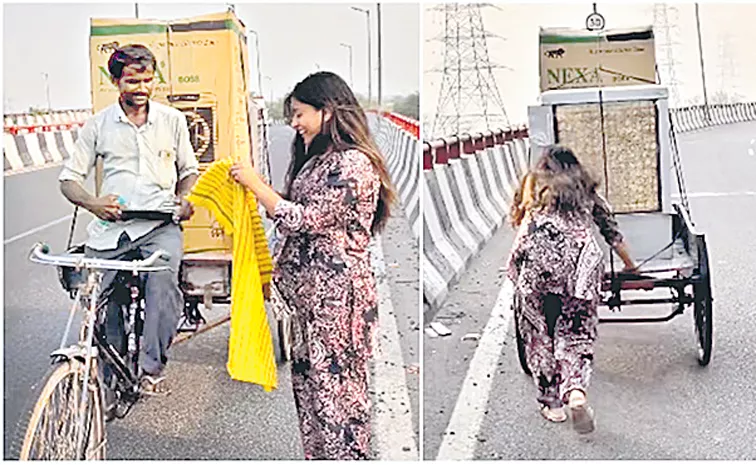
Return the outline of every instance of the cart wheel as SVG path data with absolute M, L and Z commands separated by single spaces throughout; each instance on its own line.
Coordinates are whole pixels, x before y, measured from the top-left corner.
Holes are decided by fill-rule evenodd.
M 185 298 L 184 309 L 177 326 L 177 332 L 196 332 L 202 324 L 206 324 L 206 320 L 199 309 L 200 300 L 193 297 L 189 298 Z
M 702 235 L 697 237 L 697 242 L 699 266 L 699 279 L 694 285 L 694 318 L 698 347 L 698 361 L 701 366 L 705 366 L 709 364 L 711 358 L 713 330 L 713 314 L 710 271 L 708 252 L 704 236 Z
M 526 375 L 530 376 L 532 373 L 528 365 L 527 360 L 524 341 L 521 334 L 519 326 L 519 320 L 518 316 L 520 311 L 519 306 L 519 301 L 516 293 L 514 299 L 515 304 L 514 313 L 514 318 L 515 332 L 517 347 L 518 357 L 521 367 L 523 371 Z
M 289 318 L 285 317 L 282 319 L 277 321 L 277 345 L 278 359 L 279 363 L 285 363 L 291 361 L 291 322 Z

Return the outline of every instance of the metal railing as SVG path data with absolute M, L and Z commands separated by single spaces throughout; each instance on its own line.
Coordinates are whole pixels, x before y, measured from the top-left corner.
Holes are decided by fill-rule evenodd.
M 465 134 L 436 139 L 431 141 L 424 141 L 423 146 L 423 170 L 431 170 L 434 164 L 447 164 L 450 160 L 458 158 L 463 154 L 472 154 L 479 150 L 504 144 L 505 142 L 517 139 L 523 139 L 528 137 L 528 129 L 524 125 L 518 128 L 502 129 L 482 133 L 470 134 Z
M 745 102 L 729 104 L 700 105 L 677 108 L 671 108 L 670 113 L 677 133 L 686 132 L 721 125 L 752 121 L 756 121 L 756 102 Z

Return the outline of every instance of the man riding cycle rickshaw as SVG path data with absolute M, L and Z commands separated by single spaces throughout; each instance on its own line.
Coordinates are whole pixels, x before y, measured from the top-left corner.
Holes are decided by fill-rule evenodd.
M 214 76 L 182 75 L 195 50 L 168 50 L 179 46 L 164 36 L 144 37 L 141 20 L 93 20 L 91 33 L 93 116 L 82 129 L 71 158 L 67 160 L 59 178 L 62 194 L 78 208 L 87 210 L 95 216 L 87 228 L 87 242 L 71 248 L 72 233 L 67 254 L 53 257 L 42 244 L 33 249 L 30 260 L 59 267 L 61 282 L 74 301 L 61 348 L 52 353 L 53 365 L 31 414 L 20 454 L 22 459 L 63 458 L 104 459 L 105 420 L 124 416 L 142 395 L 164 395 L 171 392 L 163 372 L 169 357 L 168 349 L 182 325 L 196 330 L 204 320 L 198 304 L 229 303 L 231 292 L 231 242 L 205 208 L 195 208 L 184 198 L 207 166 L 218 158 L 250 156 L 258 169 L 264 164 L 265 135 L 257 121 L 260 115 L 246 89 L 248 61 L 243 24 L 231 11 L 162 25 L 169 36 L 179 29 L 188 35 L 197 34 L 187 23 L 218 24 L 217 38 L 202 43 L 233 50 L 227 69 L 205 65 L 197 73 L 230 73 L 224 81 Z M 67 346 L 67 338 L 75 313 L 84 312 L 78 343 Z M 95 172 L 95 194 L 84 189 L 90 173 Z M 219 122 L 246 121 L 232 128 L 218 128 Z M 210 51 L 212 59 L 230 59 L 217 51 Z M 128 22 L 113 29 L 112 21 Z M 107 41 L 108 48 L 95 44 Z M 240 77 L 244 85 L 234 85 Z

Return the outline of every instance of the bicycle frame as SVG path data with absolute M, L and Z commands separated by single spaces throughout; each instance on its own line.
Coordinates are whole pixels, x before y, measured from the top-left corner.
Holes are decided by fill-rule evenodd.
M 85 287 L 79 290 L 76 294 L 68 324 L 59 350 L 52 353 L 53 357 L 59 356 L 70 357 L 70 351 L 66 350 L 65 343 L 68 337 L 73 316 L 79 308 L 86 308 L 81 327 L 78 348 L 85 347 L 83 353 L 79 352 L 78 356 L 83 358 L 84 366 L 83 393 L 80 401 L 79 416 L 77 423 L 77 456 L 81 456 L 83 446 L 87 407 L 89 400 L 89 390 L 90 376 L 96 372 L 98 364 L 97 356 L 102 356 L 104 360 L 114 371 L 114 375 L 124 386 L 126 392 L 134 396 L 132 400 L 136 400 L 139 385 L 137 375 L 127 365 L 123 358 L 108 342 L 105 334 L 100 330 L 98 322 L 101 311 L 107 311 L 107 301 L 98 303 L 101 293 L 102 272 L 98 270 L 93 270 L 89 273 Z M 83 306 L 83 301 L 89 301 Z M 131 331 L 136 328 L 132 325 Z M 135 297 L 132 292 L 132 299 Z
M 95 376 L 95 388 L 100 389 L 97 357 L 102 355 L 106 364 L 112 368 L 117 380 L 124 385 L 126 392 L 119 390 L 122 394 L 127 393 L 135 402 L 139 392 L 137 375 L 130 370 L 123 358 L 107 341 L 106 336 L 100 329 L 101 311 L 107 311 L 107 304 L 109 297 L 100 302 L 103 273 L 101 269 L 108 269 L 120 272 L 130 272 L 135 279 L 139 279 L 139 272 L 157 271 L 166 268 L 152 266 L 164 251 L 155 252 L 149 259 L 128 262 L 85 258 L 47 256 L 47 246 L 38 243 L 33 250 L 29 260 L 43 264 L 81 268 L 86 268 L 88 272 L 86 282 L 76 291 L 65 331 L 59 349 L 50 354 L 54 361 L 62 359 L 84 364 L 84 374 L 76 427 L 76 456 L 81 457 L 84 445 L 84 436 L 90 384 Z M 138 300 L 141 294 L 136 284 L 130 283 L 128 287 L 131 301 L 129 308 L 129 332 L 127 342 L 127 353 L 136 353 L 138 358 L 138 347 L 134 343 L 136 335 L 131 334 L 137 329 L 136 313 L 139 309 Z M 79 309 L 84 310 L 77 344 L 66 346 L 74 316 Z M 115 279 L 112 285 L 119 285 Z
M 83 338 L 85 344 L 84 375 L 82 395 L 77 424 L 76 456 L 80 457 L 82 453 L 83 442 L 84 438 L 85 416 L 87 409 L 89 390 L 90 375 L 97 366 L 96 361 L 96 353 L 93 353 L 93 339 L 97 317 L 97 297 L 99 294 L 102 274 L 96 271 L 88 275 L 86 286 L 84 290 L 86 294 L 90 296 L 89 303 L 82 325 L 82 333 L 85 333 L 85 338 L 79 337 L 81 343 Z M 75 312 L 77 302 L 81 302 L 80 290 L 71 313 Z
M 106 335 L 100 328 L 98 323 L 101 311 L 107 311 L 107 300 L 99 302 L 102 292 L 101 288 L 103 275 L 102 271 L 94 269 L 88 275 L 86 284 L 76 293 L 60 348 L 51 354 L 51 357 L 77 358 L 84 363 L 84 377 L 77 424 L 76 454 L 80 457 L 84 446 L 84 435 L 89 394 L 90 376 L 97 372 L 98 362 L 98 356 L 102 356 L 105 362 L 114 371 L 114 375 L 123 384 L 124 390 L 120 393 L 134 396 L 127 401 L 135 401 L 138 396 L 139 381 L 136 373 L 131 370 L 122 356 L 108 343 Z M 75 346 L 66 346 L 74 316 L 80 308 L 84 311 L 78 342 Z M 138 311 L 135 300 L 139 294 L 135 295 L 132 288 L 131 293 L 130 312 Z M 134 321 L 130 321 L 129 338 L 136 328 Z M 134 277 L 138 276 L 138 271 L 132 271 Z M 73 348 L 85 350 L 70 350 Z M 129 409 L 134 403 L 130 402 Z

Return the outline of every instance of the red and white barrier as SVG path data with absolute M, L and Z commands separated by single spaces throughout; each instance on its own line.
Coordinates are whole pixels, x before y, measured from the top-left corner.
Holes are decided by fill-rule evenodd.
M 60 163 L 73 153 L 75 141 L 78 136 L 78 125 L 65 125 L 71 129 L 63 130 L 42 130 L 36 127 L 29 131 L 8 131 L 4 133 L 3 145 L 4 161 L 4 173 L 8 174 Z
M 80 128 L 92 114 L 90 110 L 66 110 L 46 113 L 24 114 L 10 114 L 4 115 L 4 132 L 9 133 L 14 135 L 44 132 L 70 131 L 76 128 Z
M 371 121 L 372 131 L 375 139 L 385 158 L 388 170 L 409 223 L 415 237 L 418 242 L 422 229 L 420 210 L 419 179 L 419 123 L 413 120 L 398 114 L 386 112 L 377 113 Z
M 490 132 L 482 134 L 455 136 L 424 143 L 423 158 L 423 217 L 425 234 L 423 244 L 423 291 L 426 299 L 433 308 L 439 306 L 446 298 L 450 286 L 458 280 L 467 268 L 471 259 L 479 252 L 506 220 L 514 192 L 527 169 L 530 146 L 527 128 Z

